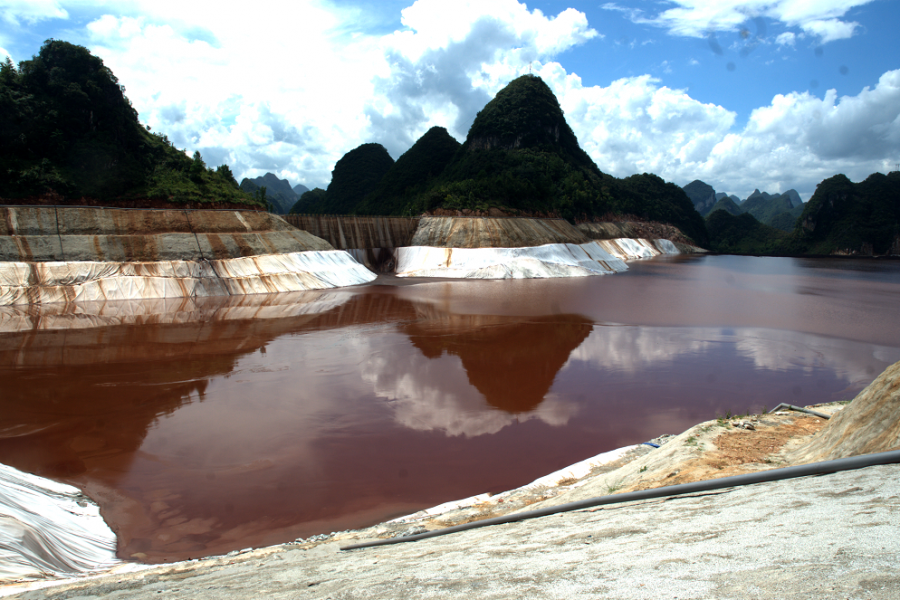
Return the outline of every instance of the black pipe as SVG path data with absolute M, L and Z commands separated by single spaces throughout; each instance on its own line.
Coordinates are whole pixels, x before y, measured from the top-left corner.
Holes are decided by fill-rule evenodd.
M 673 496 L 814 475 L 820 475 L 878 465 L 900 463 L 900 449 L 886 452 L 864 455 L 727 477 L 626 493 L 592 498 L 551 507 L 496 517 L 408 536 L 360 543 L 341 547 L 342 551 L 347 550 L 408 542 L 487 526 L 514 522 L 598 506 Z
M 771 414 L 783 408 L 806 413 L 822 418 L 827 420 L 831 418 L 829 415 L 798 406 L 792 405 L 786 403 L 782 403 L 777 406 L 768 412 L 767 414 Z

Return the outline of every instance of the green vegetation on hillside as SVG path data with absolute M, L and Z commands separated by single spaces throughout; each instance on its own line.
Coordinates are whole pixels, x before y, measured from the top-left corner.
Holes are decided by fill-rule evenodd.
M 49 40 L 42 45 L 38 55 L 15 66 L 8 58 L 0 67 L 0 197 L 9 201 L 50 197 L 56 202 L 86 198 L 101 201 L 137 201 L 148 199 L 180 202 L 218 202 L 250 204 L 254 199 L 240 191 L 228 166 L 209 169 L 198 152 L 191 158 L 174 148 L 165 136 L 151 133 L 139 123 L 138 116 L 111 70 L 85 48 L 62 41 Z
M 709 235 L 709 248 L 714 252 L 729 254 L 746 254 L 761 255 L 782 254 L 785 250 L 784 246 L 788 238 L 788 234 L 761 223 L 749 213 L 743 213 L 736 216 L 731 214 L 724 210 L 716 210 L 707 217 L 706 224 Z
M 539 77 L 527 75 L 515 79 L 478 113 L 465 142 L 430 189 L 407 202 L 405 209 L 416 214 L 437 209 L 485 211 L 493 207 L 511 213 L 554 214 L 572 220 L 600 217 L 611 213 L 631 215 L 675 225 L 701 245 L 706 243 L 705 225 L 682 190 L 646 173 L 622 181 L 601 172 L 580 146 L 551 90 Z
M 817 254 L 848 253 L 875 254 L 886 254 L 893 249 L 900 252 L 900 171 L 887 174 L 873 173 L 865 181 L 855 184 L 842 174 L 836 175 L 821 182 L 810 200 L 806 205 L 794 231 L 795 249 L 806 253 Z
M 710 215 L 718 210 L 723 210 L 732 215 L 735 216 L 742 214 L 741 207 L 737 204 L 729 197 L 726 196 L 717 201 L 713 206 L 707 215 Z
M 308 192 L 301 197 L 302 210 L 295 211 L 316 214 L 350 214 L 355 213 L 366 196 L 371 193 L 395 163 L 384 147 L 376 143 L 365 143 L 345 154 L 336 164 L 332 172 L 332 181 L 319 202 L 314 203 L 303 200 L 311 200 L 313 196 L 307 197 L 313 192 Z
M 460 148 L 460 144 L 442 127 L 432 127 L 406 152 L 394 163 L 378 184 L 377 188 L 355 207 L 354 213 L 381 215 L 411 213 L 410 203 L 412 199 L 427 189 L 437 177 L 441 174 Z
M 803 206 L 794 207 L 789 194 L 772 195 L 761 193 L 757 191 L 746 199 L 740 206 L 741 211 L 751 214 L 760 222 L 785 231 L 793 230 L 797 219 L 803 212 Z M 783 225 L 779 228 L 776 223 Z
M 705 215 L 711 211 L 711 207 L 716 204 L 716 196 L 714 188 L 702 181 L 695 180 L 683 187 L 684 191 L 690 199 L 698 213 Z
M 335 165 L 332 182 L 326 191 L 318 190 L 305 193 L 290 211 L 296 213 L 408 215 L 437 210 L 486 212 L 493 207 L 510 214 L 557 215 L 573 220 L 590 219 L 615 214 L 674 224 L 699 245 L 707 244 L 705 224 L 682 189 L 648 173 L 620 180 L 601 172 L 579 145 L 552 91 L 539 77 L 528 75 L 515 79 L 479 112 L 462 146 L 441 127 L 432 128 L 394 163 L 379 144 L 365 144 L 347 154 Z
M 260 196 L 262 188 L 265 188 L 265 199 L 269 205 L 270 212 L 286 215 L 298 200 L 298 196 L 287 180 L 280 179 L 270 171 L 264 175 L 253 179 L 246 178 L 241 181 L 240 189 L 256 196 Z
M 316 214 L 318 210 L 322 212 L 318 214 L 328 214 L 326 203 L 326 191 L 320 188 L 315 188 L 302 194 L 298 200 L 291 209 L 289 214 Z

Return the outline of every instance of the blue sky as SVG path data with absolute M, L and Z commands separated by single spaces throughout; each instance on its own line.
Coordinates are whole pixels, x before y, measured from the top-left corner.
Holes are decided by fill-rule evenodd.
M 895 31 L 900 19 L 900 2 L 889 0 L 689 0 L 587 2 L 492 0 L 343 2 L 258 0 L 249 8 L 199 0 L 0 0 L 0 51 L 17 61 L 29 59 L 49 37 L 86 45 L 115 72 L 143 121 L 189 152 L 199 149 L 209 164 L 229 164 L 239 177 L 273 172 L 295 184 L 326 186 L 335 162 L 348 150 L 368 141 L 381 142 L 396 158 L 432 125 L 444 126 L 462 142 L 476 112 L 507 82 L 530 69 L 552 86 L 580 143 L 603 171 L 622 177 L 638 172 L 653 172 L 680 185 L 700 178 L 721 191 L 745 197 L 756 188 L 775 193 L 794 188 L 807 200 L 819 181 L 840 171 L 858 182 L 872 172 L 896 169 L 900 159 L 900 41 Z

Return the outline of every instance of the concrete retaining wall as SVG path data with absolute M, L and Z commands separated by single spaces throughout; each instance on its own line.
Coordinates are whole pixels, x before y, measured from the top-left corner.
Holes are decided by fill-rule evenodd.
M 317 215 L 285 215 L 284 220 L 295 227 L 327 241 L 337 249 L 349 250 L 354 249 L 388 249 L 409 246 L 419 224 L 420 218 Z

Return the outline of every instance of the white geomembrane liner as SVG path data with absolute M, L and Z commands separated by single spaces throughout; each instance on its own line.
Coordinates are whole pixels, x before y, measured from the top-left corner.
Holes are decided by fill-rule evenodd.
M 519 248 L 441 248 L 420 246 L 397 248 L 397 275 L 401 277 L 436 277 L 490 279 L 507 279 L 570 277 L 579 277 L 620 272 L 627 270 L 624 260 L 646 258 L 667 254 L 680 254 L 673 243 L 668 240 L 623 239 L 613 240 L 600 240 L 582 244 L 548 244 L 539 246 Z
M 100 516 L 99 508 L 76 488 L 22 472 L 0 464 L 0 582 L 6 582 L 83 574 L 108 569 L 123 562 L 116 558 L 116 537 Z
M 206 261 L 164 261 L 137 263 L 123 263 L 88 261 L 32 263 L 0 262 L 0 306 L 117 300 L 195 297 L 302 291 L 356 285 L 373 281 L 377 277 L 345 251 L 309 251 Z

